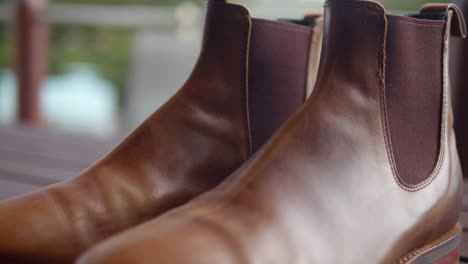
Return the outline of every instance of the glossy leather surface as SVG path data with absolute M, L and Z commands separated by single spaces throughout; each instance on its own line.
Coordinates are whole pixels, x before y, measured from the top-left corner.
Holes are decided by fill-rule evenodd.
M 325 27 L 321 61 L 317 84 L 313 93 L 302 109 L 282 127 L 278 133 L 252 158 L 218 187 L 185 205 L 155 220 L 136 227 L 100 244 L 81 258 L 78 264 L 145 264 L 149 263 L 168 264 L 278 264 L 371 263 L 392 264 L 408 252 L 442 236 L 456 225 L 462 192 L 461 171 L 455 144 L 448 85 L 445 70 L 440 152 L 432 176 L 417 185 L 407 185 L 396 176 L 386 120 L 384 67 L 385 63 L 386 13 L 381 5 L 373 1 L 337 0 L 327 2 L 324 23 Z M 447 46 L 445 42 L 443 51 L 446 65 Z
M 67 182 L 53 186 L 33 194 L 0 202 L 0 263 L 16 264 L 21 263 L 71 263 L 81 253 L 98 242 L 114 234 L 157 216 L 168 210 L 185 203 L 194 197 L 214 187 L 247 160 L 256 149 L 252 145 L 261 146 L 291 114 L 299 108 L 305 100 L 306 80 L 315 78 L 316 70 L 307 70 L 308 49 L 318 49 L 318 43 L 311 45 L 309 40 L 314 28 L 288 23 L 262 20 L 269 26 L 257 25 L 257 32 L 252 32 L 252 20 L 245 8 L 235 5 L 227 5 L 223 0 L 209 0 L 203 47 L 197 64 L 190 78 L 178 93 L 156 112 L 114 150 L 102 160 L 81 175 Z M 278 57 L 272 58 L 267 54 L 259 52 L 264 47 L 275 44 L 285 38 L 295 45 L 294 56 L 284 56 L 291 53 L 288 45 L 278 45 L 273 50 Z M 250 128 L 266 121 L 275 124 L 262 127 L 262 138 Z M 254 62 L 281 60 L 277 64 L 259 68 Z M 252 76 L 263 76 L 256 82 L 248 82 Z M 272 107 L 284 106 L 273 114 Z M 257 110 L 259 103 L 264 115 Z M 251 117 L 262 117 L 264 120 L 256 120 Z M 266 104 L 267 99 L 276 104 Z M 268 30 L 273 26 L 278 30 Z
M 19 263 L 69 263 L 85 249 L 112 234 L 156 216 L 169 209 L 182 204 L 197 195 L 212 188 L 250 157 L 250 145 L 246 97 L 247 52 L 249 42 L 250 18 L 242 8 L 212 1 L 207 16 L 203 48 L 197 65 L 184 87 L 106 157 L 78 177 L 33 194 L 0 202 L 0 263 L 14 264 Z

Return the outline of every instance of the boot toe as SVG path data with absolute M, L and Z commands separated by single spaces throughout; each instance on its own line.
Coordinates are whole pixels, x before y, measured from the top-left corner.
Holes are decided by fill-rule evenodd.
M 60 261 L 72 259 L 70 248 L 76 248 L 75 242 L 63 238 L 63 230 L 60 224 L 62 219 L 61 214 L 54 203 L 50 198 L 46 191 L 42 191 L 24 196 L 0 202 L 0 263 L 32 263 L 36 264 L 47 263 L 67 263 Z M 56 251 L 57 245 L 61 245 L 62 251 Z M 51 230 L 57 230 L 57 232 L 51 232 Z
M 192 221 L 164 221 L 169 219 L 160 218 L 129 230 L 102 243 L 87 252 L 78 260 L 77 264 L 126 264 L 130 263 L 135 264 L 193 264 L 222 263 L 226 264 L 233 263 L 243 263 L 238 258 L 233 255 L 232 247 L 233 243 L 221 235 L 224 233 L 212 228 L 209 224 L 192 219 Z

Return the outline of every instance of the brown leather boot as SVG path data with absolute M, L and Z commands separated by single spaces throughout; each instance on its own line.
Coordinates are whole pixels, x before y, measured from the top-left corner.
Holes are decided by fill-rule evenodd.
M 461 227 L 457 222 L 462 192 L 461 170 L 455 145 L 449 89 L 447 81 L 447 51 L 450 28 L 457 34 L 465 34 L 462 19 L 454 6 L 445 5 L 444 10 L 436 13 L 425 7 L 421 13 L 410 17 L 387 14 L 382 6 L 375 1 L 355 0 L 335 0 L 326 2 L 324 39 L 319 73 L 315 89 L 306 103 L 254 157 L 216 188 L 174 211 L 103 242 L 80 259 L 79 264 L 141 264 L 146 263 L 169 264 L 205 264 L 209 263 L 238 264 L 333 264 L 337 263 L 408 264 L 457 264 Z
M 203 46 L 199 60 L 191 76 L 183 88 L 105 158 L 76 178 L 33 194 L 0 202 L 0 263 L 65 263 L 69 264 L 82 252 L 96 243 L 118 232 L 159 215 L 214 187 L 246 161 L 285 120 L 303 104 L 308 89 L 313 86 L 313 70 L 308 71 L 310 47 L 313 37 L 313 23 L 307 26 L 290 23 L 256 19 L 252 19 L 243 7 L 213 0 L 209 2 Z

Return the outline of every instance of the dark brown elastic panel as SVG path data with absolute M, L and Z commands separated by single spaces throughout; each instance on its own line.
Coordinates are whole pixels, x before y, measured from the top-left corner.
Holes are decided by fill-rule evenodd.
M 442 62 L 442 54 L 444 27 L 444 21 L 434 20 L 426 20 L 395 16 L 388 16 L 386 84 L 386 98 L 390 138 L 392 143 L 394 157 L 399 176 L 405 183 L 416 185 L 429 177 L 435 166 L 438 154 L 439 146 L 443 81 L 442 76 L 443 67 Z
M 304 103 L 306 86 L 308 57 L 312 28 L 291 23 L 254 19 L 252 29 L 249 74 L 249 98 L 250 122 L 252 141 L 252 149 L 255 153 L 275 131 Z

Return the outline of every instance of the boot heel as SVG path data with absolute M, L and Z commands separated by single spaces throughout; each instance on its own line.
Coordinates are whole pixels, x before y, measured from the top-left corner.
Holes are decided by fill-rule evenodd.
M 460 224 L 457 224 L 454 228 L 444 235 L 438 239 L 432 242 L 421 248 L 416 249 L 412 251 L 400 259 L 396 264 L 458 264 L 460 256 L 460 248 L 462 230 L 463 230 Z

